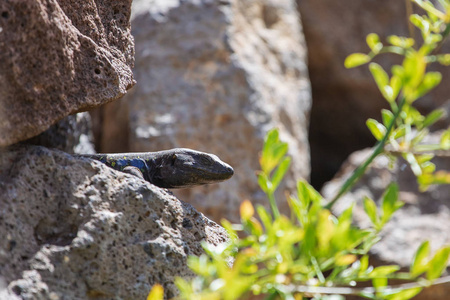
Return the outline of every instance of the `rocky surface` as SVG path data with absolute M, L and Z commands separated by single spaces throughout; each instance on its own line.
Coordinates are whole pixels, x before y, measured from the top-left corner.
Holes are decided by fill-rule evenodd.
M 296 11 L 294 1 L 207 1 L 170 1 L 161 0 L 157 1 L 133 1 L 132 28 L 136 43 L 136 61 L 135 76 L 138 83 L 131 93 L 120 102 L 112 103 L 102 114 L 104 123 L 113 126 L 103 126 L 102 152 L 123 151 L 127 142 L 131 151 L 152 151 L 176 147 L 186 147 L 216 154 L 235 169 L 235 176 L 225 183 L 175 192 L 178 197 L 189 202 L 215 220 L 225 217 L 234 221 L 238 220 L 239 203 L 245 199 L 267 203 L 257 184 L 255 172 L 258 168 L 258 154 L 261 149 L 265 132 L 278 126 L 282 140 L 289 142 L 293 164 L 286 185 L 280 189 L 280 200 L 285 204 L 283 189 L 295 187 L 295 179 L 309 176 L 309 153 L 307 137 L 308 115 L 311 103 L 310 87 L 306 63 L 306 51 L 299 17 Z M 124 133 L 122 129 L 128 127 L 129 131 Z
M 391 34 L 409 36 L 405 4 L 411 4 L 414 11 L 423 14 L 409 1 L 392 1 L 388 0 L 366 1 L 343 0 L 339 1 L 329 0 L 297 0 L 302 19 L 308 51 L 308 58 L 313 100 L 310 129 L 311 157 L 313 172 L 311 176 L 313 184 L 320 184 L 331 179 L 342 163 L 352 152 L 372 145 L 376 142 L 364 124 L 368 117 L 381 119 L 380 110 L 387 105 L 377 88 L 367 66 L 350 69 L 344 68 L 344 60 L 350 54 L 356 52 L 368 53 L 369 49 L 366 43 L 366 35 L 375 31 L 383 41 Z M 428 96 L 415 102 L 423 111 L 428 111 L 441 105 L 448 100 L 450 86 L 443 83 Z M 381 55 L 375 60 L 389 70 L 392 64 L 401 62 L 393 55 Z M 450 77 L 450 68 L 439 68 L 443 73 L 443 82 Z M 448 53 L 450 49 L 443 47 L 443 53 Z M 450 123 L 446 122 L 441 128 L 446 128 Z M 418 33 L 414 36 L 420 39 Z
M 70 114 L 104 104 L 120 97 L 134 84 L 131 69 L 134 58 L 134 45 L 130 30 L 131 0 L 124 0 L 111 2 L 52 0 L 22 1 L 0 1 L 0 8 L 0 74 L 0 146 L 6 146 L 34 136 L 44 131 L 52 124 Z
M 93 141 L 92 126 L 90 114 L 86 112 L 71 115 L 61 120 L 39 135 L 25 141 L 22 143 L 25 144 L 38 145 L 56 149 L 69 153 L 87 154 L 91 154 L 95 153 Z
M 371 255 L 375 264 L 387 264 L 394 263 L 408 268 L 415 252 L 420 244 L 426 240 L 430 241 L 431 251 L 435 251 L 442 246 L 450 244 L 450 204 L 449 200 L 450 190 L 450 185 L 433 186 L 427 192 L 419 193 L 415 177 L 404 160 L 399 160 L 390 171 L 389 168 L 389 159 L 384 156 L 380 156 L 374 160 L 369 170 L 351 191 L 340 199 L 333 208 L 334 213 L 339 214 L 352 203 L 356 203 L 354 210 L 354 218 L 357 225 L 363 227 L 370 226 L 370 221 L 364 211 L 362 202 L 365 196 L 372 198 L 380 206 L 380 198 L 387 187 L 392 182 L 398 182 L 400 191 L 399 198 L 406 203 L 401 209 L 394 214 L 390 222 L 386 225 L 381 234 L 382 240 L 372 248 Z M 353 153 L 348 159 L 337 177 L 325 185 L 322 191 L 324 196 L 329 199 L 333 197 L 340 186 L 356 166 L 361 164 L 370 153 L 369 149 Z M 414 299 L 433 299 L 442 300 L 447 299 L 450 292 L 450 284 L 443 284 L 427 289 Z M 437 157 L 433 160 L 437 164 L 437 169 L 450 170 L 450 157 Z
M 63 152 L 36 146 L 15 146 L 0 153 L 0 267 L 0 299 L 85 299 L 90 298 L 113 299 L 145 299 L 153 283 L 164 284 L 166 297 L 172 297 L 176 292 L 173 282 L 175 276 L 188 277 L 192 275 L 186 265 L 187 256 L 193 254 L 197 255 L 202 252 L 200 244 L 202 240 L 215 244 L 227 241 L 225 230 L 207 219 L 190 205 L 178 200 L 168 192 L 130 175 L 115 171 L 98 162 L 84 159 L 77 159 Z

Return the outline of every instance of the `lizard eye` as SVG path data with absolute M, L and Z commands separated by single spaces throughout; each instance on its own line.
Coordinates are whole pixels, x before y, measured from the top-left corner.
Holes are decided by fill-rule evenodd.
M 172 156 L 171 165 L 174 166 L 176 161 L 178 157 L 177 158 L 177 154 L 173 154 Z

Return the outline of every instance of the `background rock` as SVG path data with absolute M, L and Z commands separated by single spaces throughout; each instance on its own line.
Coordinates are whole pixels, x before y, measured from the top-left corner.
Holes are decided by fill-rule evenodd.
M 306 64 L 306 51 L 299 18 L 292 0 L 276 1 L 134 1 L 133 6 L 132 28 L 136 43 L 136 58 L 135 77 L 139 83 L 123 101 L 113 103 L 105 108 L 101 114 L 103 121 L 100 145 L 101 152 L 141 151 L 153 151 L 176 147 L 186 147 L 216 154 L 235 168 L 235 176 L 230 180 L 221 184 L 173 192 L 181 199 L 188 201 L 215 221 L 223 217 L 237 222 L 240 202 L 247 198 L 260 203 L 268 203 L 257 185 L 255 172 L 258 168 L 258 154 L 261 149 L 265 132 L 274 127 L 279 127 L 282 140 L 289 142 L 293 163 L 286 185 L 280 189 L 281 205 L 285 205 L 283 189 L 295 187 L 295 179 L 309 176 L 309 153 L 307 137 L 308 115 L 311 103 L 310 89 Z
M 378 34 L 383 42 L 390 34 L 409 36 L 408 22 L 405 4 L 411 4 L 410 1 L 369 0 L 365 1 L 344 0 L 340 1 L 328 0 L 319 1 L 313 0 L 297 0 L 303 23 L 308 53 L 308 58 L 313 100 L 313 106 L 311 112 L 310 136 L 312 169 L 311 180 L 316 187 L 320 187 L 324 182 L 330 180 L 338 170 L 343 161 L 354 151 L 371 146 L 376 142 L 364 124 L 368 117 L 380 119 L 380 110 L 387 106 L 366 66 L 345 70 L 344 61 L 349 54 L 356 52 L 368 53 L 369 49 L 366 43 L 366 36 L 373 32 Z M 450 76 L 449 68 L 434 68 L 443 72 L 443 83 L 430 94 L 414 103 L 424 112 L 429 111 L 441 105 L 449 99 L 450 87 L 444 83 Z M 389 71 L 393 63 L 401 63 L 397 56 L 387 54 L 379 56 L 375 61 L 379 63 Z M 448 45 L 442 48 L 443 53 L 448 53 L 450 49 Z M 423 14 L 414 4 L 413 10 Z M 440 128 L 446 128 L 450 123 L 446 122 Z M 416 32 L 415 37 L 419 39 L 420 34 Z
M 121 97 L 134 83 L 131 70 L 133 64 L 134 46 L 129 23 L 131 0 L 109 2 L 53 0 L 22 1 L 1 1 L 0 6 L 0 50 L 0 108 L 0 146 L 6 146 L 31 137 L 44 131 L 55 122 L 70 114 L 92 108 Z
M 417 186 L 416 179 L 406 162 L 401 159 L 394 165 L 393 169 L 389 171 L 389 159 L 384 156 L 379 156 L 374 161 L 368 171 L 348 194 L 344 195 L 333 207 L 333 212 L 339 215 L 344 210 L 354 203 L 354 222 L 360 227 L 366 227 L 370 226 L 370 221 L 364 211 L 363 200 L 365 196 L 372 198 L 380 206 L 380 198 L 389 184 L 397 181 L 400 190 L 399 199 L 405 202 L 404 206 L 396 212 L 381 233 L 381 241 L 376 244 L 370 252 L 372 261 L 375 265 L 396 263 L 405 268 L 409 266 L 418 247 L 424 240 L 429 240 L 432 253 L 442 246 L 450 244 L 450 203 L 448 202 L 450 193 L 450 185 L 433 186 L 426 192 L 420 193 Z M 346 162 L 337 177 L 325 185 L 322 191 L 325 198 L 331 199 L 345 180 L 351 175 L 352 170 L 362 163 L 370 153 L 370 149 L 353 153 Z M 430 287 L 413 299 L 427 299 L 442 300 L 447 299 L 450 292 L 450 283 Z M 441 156 L 434 159 L 437 169 L 450 170 L 450 157 Z
M 198 255 L 203 252 L 199 243 L 203 240 L 216 245 L 227 240 L 225 230 L 207 219 L 188 204 L 181 202 L 167 192 L 133 176 L 113 170 L 98 162 L 84 159 L 77 159 L 65 153 L 36 146 L 19 146 L 0 153 L 0 237 L 0 289 L 1 299 L 85 299 L 89 298 L 120 299 L 145 299 L 153 284 L 160 283 L 164 285 L 166 297 L 173 297 L 176 291 L 173 281 L 175 276 L 188 277 L 192 275 L 186 264 L 186 257 L 191 254 Z
M 23 142 L 23 144 L 39 145 L 60 150 L 68 153 L 91 154 L 95 153 L 93 138 L 91 119 L 89 113 L 84 112 L 68 116 L 59 121 L 41 134 Z

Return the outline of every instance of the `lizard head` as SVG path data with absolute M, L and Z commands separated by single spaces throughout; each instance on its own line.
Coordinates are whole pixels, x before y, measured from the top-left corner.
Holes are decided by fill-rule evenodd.
M 157 170 L 153 176 L 152 181 L 155 185 L 166 188 L 178 188 L 206 184 L 223 181 L 230 178 L 234 173 L 233 168 L 219 159 L 216 155 L 206 153 L 184 148 L 179 148 L 166 151 L 161 151 L 160 159 L 156 162 Z

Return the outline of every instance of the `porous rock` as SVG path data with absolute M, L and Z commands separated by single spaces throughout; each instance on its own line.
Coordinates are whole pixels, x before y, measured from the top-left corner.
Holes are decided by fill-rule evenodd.
M 145 299 L 153 284 L 160 283 L 165 287 L 165 295 L 168 299 L 177 293 L 173 282 L 175 276 L 188 277 L 192 275 L 186 264 L 187 255 L 202 253 L 200 242 L 204 240 L 216 245 L 227 240 L 224 229 L 197 212 L 191 205 L 181 202 L 169 193 L 131 175 L 115 171 L 98 162 L 86 159 L 78 159 L 59 151 L 37 146 L 22 146 L 2 150 L 0 157 L 0 237 L 0 299 L 85 299 L 90 298 L 113 299 Z
M 311 178 L 313 183 L 319 185 L 331 179 L 338 170 L 345 159 L 353 152 L 373 145 L 375 141 L 370 132 L 364 125 L 367 118 L 381 119 L 380 110 L 389 106 L 380 93 L 366 65 L 351 69 L 344 68 L 344 60 L 349 54 L 357 52 L 368 53 L 370 50 L 366 43 L 366 36 L 371 33 L 377 33 L 385 44 L 388 35 L 410 36 L 407 9 L 410 5 L 413 12 L 424 14 L 412 1 L 401 1 L 379 0 L 374 1 L 334 0 L 297 0 L 302 19 L 308 52 L 308 63 L 314 102 L 311 112 L 310 137 L 312 170 Z M 449 98 L 450 84 L 442 84 L 426 96 L 413 103 L 425 113 L 440 106 Z M 400 57 L 392 54 L 382 54 L 375 59 L 389 74 L 392 65 L 401 63 Z M 450 76 L 450 69 L 434 64 L 433 69 L 443 72 L 443 81 Z M 441 53 L 448 53 L 450 46 L 445 42 Z M 420 42 L 420 34 L 417 30 L 414 37 Z M 437 129 L 447 128 L 450 123 L 446 122 L 442 127 Z
M 441 247 L 450 244 L 450 205 L 449 201 L 450 185 L 439 185 L 430 187 L 428 191 L 422 193 L 418 191 L 418 186 L 414 175 L 405 161 L 400 158 L 391 170 L 389 159 L 385 156 L 379 156 L 373 162 L 367 173 L 361 178 L 350 192 L 343 196 L 333 207 L 333 212 L 339 215 L 354 202 L 354 222 L 360 227 L 365 228 L 370 225 L 370 220 L 364 211 L 363 202 L 364 197 L 367 196 L 376 201 L 379 208 L 382 195 L 391 182 L 397 182 L 399 186 L 399 199 L 405 203 L 403 207 L 396 212 L 381 232 L 381 241 L 374 245 L 370 253 L 372 261 L 375 265 L 395 263 L 403 267 L 408 268 L 420 244 L 429 239 L 432 253 Z M 322 190 L 324 197 L 331 200 L 345 180 L 351 175 L 352 170 L 362 163 L 371 153 L 370 148 L 352 154 L 345 163 L 339 174 L 331 181 L 326 184 Z M 447 299 L 450 292 L 450 284 L 441 284 L 426 289 L 414 299 L 433 299 L 442 300 Z M 437 156 L 433 161 L 439 170 L 450 170 L 450 156 Z
M 300 21 L 294 2 L 290 0 L 276 1 L 265 0 L 261 1 L 170 1 L 161 0 L 157 1 L 133 1 L 132 28 L 136 43 L 136 63 L 135 74 L 138 84 L 122 101 L 109 105 L 103 114 L 104 122 L 113 126 L 103 127 L 102 152 L 123 151 L 123 140 L 127 140 L 131 151 L 153 151 L 177 147 L 186 147 L 217 154 L 220 158 L 234 167 L 235 173 L 233 178 L 224 183 L 174 192 L 180 198 L 189 202 L 216 221 L 224 217 L 236 222 L 239 218 L 239 203 L 246 198 L 256 203 L 268 203 L 256 182 L 255 170 L 259 169 L 258 158 L 266 132 L 273 127 L 279 127 L 281 139 L 289 143 L 292 166 L 285 185 L 280 188 L 279 198 L 281 206 L 285 205 L 284 190 L 295 188 L 295 179 L 309 176 L 309 150 L 307 137 L 308 115 L 311 103 L 310 88 L 306 63 L 306 51 Z M 121 139 L 118 135 L 122 129 L 129 127 L 128 139 Z
M 0 1 L 0 88 L 0 146 L 6 146 L 34 136 L 44 131 L 52 124 L 70 114 L 92 108 L 119 98 L 134 84 L 131 68 L 134 60 L 134 45 L 130 30 L 131 0 L 106 2 L 92 1 L 45 0 L 33 1 Z

